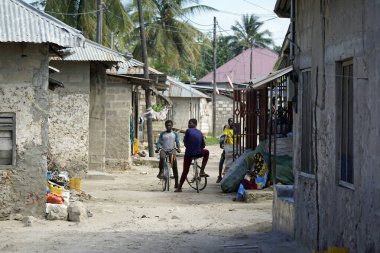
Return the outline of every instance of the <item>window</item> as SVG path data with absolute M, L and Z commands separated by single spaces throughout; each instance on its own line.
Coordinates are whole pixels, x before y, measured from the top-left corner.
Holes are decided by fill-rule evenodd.
M 3 167 L 7 166 L 7 167 L 16 165 L 15 164 L 16 151 L 15 134 L 15 113 L 0 113 L 0 168 Z
M 338 128 L 337 126 L 339 139 L 338 144 L 339 145 L 338 152 L 340 175 L 340 181 L 352 184 L 354 183 L 353 166 L 353 64 L 352 60 L 351 60 L 338 63 L 337 73 L 339 78 L 337 84 L 337 102 Z
M 302 83 L 302 110 L 301 115 L 302 127 L 301 134 L 302 132 L 301 143 L 301 172 L 309 174 L 314 174 L 313 161 L 313 154 L 312 156 L 313 149 L 312 126 L 313 126 L 312 122 L 313 118 L 312 106 L 311 87 L 311 70 L 306 70 L 301 73 Z

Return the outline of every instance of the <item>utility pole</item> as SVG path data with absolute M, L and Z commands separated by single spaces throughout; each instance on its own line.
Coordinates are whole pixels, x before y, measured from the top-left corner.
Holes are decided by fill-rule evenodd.
M 103 14 L 102 7 L 102 0 L 97 0 L 97 4 L 98 8 L 97 13 L 97 34 L 96 32 L 97 42 L 98 44 L 102 44 L 102 12 Z
M 216 137 L 216 49 L 216 26 L 217 22 L 216 21 L 216 17 L 214 17 L 214 22 L 213 41 L 213 97 L 212 95 L 213 116 L 212 120 L 213 122 L 213 126 L 212 131 L 213 137 Z
M 148 57 L 147 56 L 146 41 L 145 34 L 144 23 L 141 0 L 137 0 L 138 5 L 138 9 L 140 28 L 140 34 L 142 49 L 142 56 L 144 64 L 144 77 L 145 79 L 149 79 Z M 153 144 L 152 121 L 152 114 L 148 112 L 147 117 L 147 133 L 148 143 L 149 153 L 149 157 L 153 157 L 154 155 Z M 151 91 L 149 82 L 146 86 L 145 84 L 143 88 L 145 90 L 146 108 L 147 110 L 151 110 Z
M 251 47 L 250 58 L 250 81 L 252 81 L 252 69 L 253 55 L 253 43 L 254 43 L 252 39 L 251 43 Z
M 190 66 L 189 75 L 189 84 L 191 96 L 190 99 L 190 118 L 195 118 L 195 115 L 193 115 L 193 104 L 192 101 L 193 103 L 192 98 L 193 100 L 192 86 L 191 88 L 192 83 L 191 76 L 192 76 L 191 72 L 191 68 Z
M 255 41 L 255 39 L 252 39 L 251 41 L 251 45 L 250 60 L 250 81 L 252 81 L 253 67 L 253 49 L 256 44 Z
M 110 47 L 113 51 L 114 47 L 114 32 L 111 32 L 111 33 L 110 37 L 111 35 L 110 40 Z

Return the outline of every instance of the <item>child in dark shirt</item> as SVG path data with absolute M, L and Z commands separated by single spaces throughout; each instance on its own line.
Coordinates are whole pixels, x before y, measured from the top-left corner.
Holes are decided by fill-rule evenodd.
M 203 157 L 201 166 L 200 177 L 209 177 L 204 171 L 206 165 L 209 157 L 209 151 L 205 148 L 205 144 L 203 136 L 200 130 L 196 129 L 197 123 L 197 119 L 190 119 L 188 123 L 188 128 L 186 131 L 184 139 L 184 144 L 186 148 L 185 153 L 183 166 L 183 170 L 178 188 L 174 192 L 182 192 L 182 186 L 188 174 L 191 162 L 194 157 Z

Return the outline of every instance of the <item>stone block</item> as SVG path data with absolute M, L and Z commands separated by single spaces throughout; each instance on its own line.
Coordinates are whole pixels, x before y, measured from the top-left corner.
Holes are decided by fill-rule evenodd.
M 295 216 L 294 211 L 293 186 L 294 185 L 275 185 L 274 190 L 274 194 L 273 209 L 272 214 L 273 218 L 272 227 L 273 231 L 277 231 L 285 234 L 294 239 L 295 228 L 294 227 L 294 220 Z
M 46 209 L 47 217 L 46 215 L 47 220 L 67 220 L 68 214 L 67 210 L 67 206 L 63 204 L 55 204 L 47 203 L 46 205 Z
M 273 198 L 273 192 L 269 187 L 268 189 L 258 190 L 245 190 L 244 201 L 248 203 L 254 203 L 265 200 L 272 200 Z
M 159 166 L 159 159 L 155 157 L 141 157 L 137 158 L 132 158 L 133 165 L 139 166 L 143 165 L 144 166 L 148 166 L 154 168 L 158 168 Z
M 85 178 L 88 180 L 114 180 L 115 178 L 114 176 L 110 174 L 105 172 L 95 171 L 88 171 Z
M 76 202 L 71 202 L 68 208 L 67 209 L 68 215 L 68 219 L 69 221 L 80 222 L 88 218 L 87 209 L 83 203 L 79 201 L 74 201 Z

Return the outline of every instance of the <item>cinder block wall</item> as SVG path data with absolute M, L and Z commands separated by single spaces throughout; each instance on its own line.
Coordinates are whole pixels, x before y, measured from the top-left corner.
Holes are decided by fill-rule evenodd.
M 49 50 L 47 45 L 6 43 L 0 43 L 0 112 L 12 112 L 16 113 L 16 141 L 17 149 L 16 166 L 0 166 L 0 220 L 8 219 L 13 213 L 20 213 L 24 215 L 31 215 L 42 218 L 45 214 L 46 190 L 46 174 L 47 162 L 46 158 L 48 143 L 48 116 L 49 112 L 48 95 L 48 54 Z
M 216 133 L 220 135 L 223 131 L 223 127 L 227 124 L 228 118 L 232 118 L 233 116 L 233 101 L 231 98 L 221 95 L 217 95 L 216 98 Z M 210 121 L 209 125 L 211 126 L 210 131 L 211 133 L 212 131 L 212 117 L 211 115 L 210 117 Z M 210 102 L 211 113 L 212 116 L 212 103 L 212 102 Z
M 106 150 L 105 154 L 106 170 L 125 170 L 131 167 L 129 162 L 131 150 L 130 135 L 130 119 L 132 115 L 132 85 L 127 83 L 125 78 L 111 76 L 107 76 L 106 99 Z

